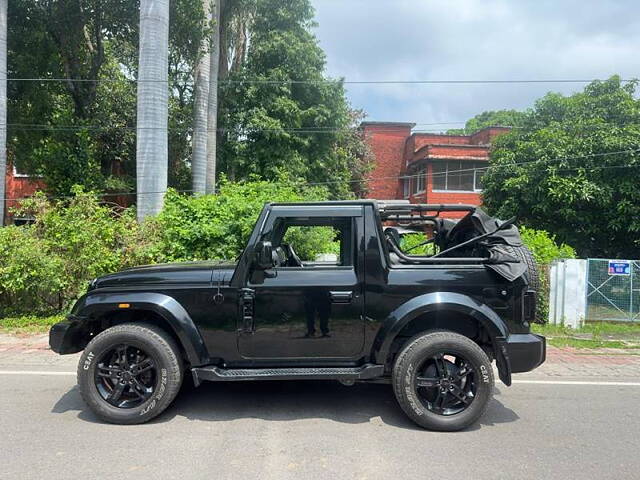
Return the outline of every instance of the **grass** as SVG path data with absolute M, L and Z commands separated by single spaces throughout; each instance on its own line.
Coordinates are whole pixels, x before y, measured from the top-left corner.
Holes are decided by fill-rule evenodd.
M 0 319 L 0 333 L 21 334 L 34 334 L 47 332 L 52 325 L 63 320 L 65 316 L 61 315 L 55 315 L 51 316 L 29 316 L 7 317 Z
M 594 348 L 635 349 L 640 349 L 640 323 L 587 322 L 580 329 L 573 329 L 563 325 L 534 325 L 531 331 L 546 336 L 549 344 L 557 347 Z

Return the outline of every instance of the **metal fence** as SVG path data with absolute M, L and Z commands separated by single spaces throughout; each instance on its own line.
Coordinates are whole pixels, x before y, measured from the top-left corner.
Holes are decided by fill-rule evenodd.
M 635 322 L 640 321 L 640 260 L 624 260 L 588 259 L 587 271 L 586 320 L 622 321 Z

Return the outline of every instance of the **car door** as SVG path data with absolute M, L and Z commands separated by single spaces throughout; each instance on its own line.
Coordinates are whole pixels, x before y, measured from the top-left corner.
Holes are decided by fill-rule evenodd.
M 280 259 L 272 270 L 250 274 L 244 294 L 253 297 L 253 326 L 250 332 L 241 331 L 238 341 L 240 354 L 245 358 L 258 359 L 284 359 L 313 362 L 322 359 L 351 359 L 360 356 L 364 344 L 363 293 L 364 265 L 362 247 L 357 240 L 363 236 L 362 206 L 333 207 L 330 212 L 310 206 L 293 208 L 273 207 L 266 223 L 262 240 L 271 241 L 274 252 Z

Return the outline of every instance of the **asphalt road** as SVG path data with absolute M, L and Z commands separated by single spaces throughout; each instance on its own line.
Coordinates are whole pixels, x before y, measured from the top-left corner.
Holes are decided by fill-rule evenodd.
M 270 382 L 202 385 L 198 390 L 182 392 L 172 407 L 150 424 L 135 426 L 116 426 L 99 423 L 83 404 L 72 375 L 14 375 L 0 372 L 0 479 L 118 478 L 245 479 L 329 478 L 336 479 L 491 478 L 640 479 L 640 457 L 637 437 L 640 433 L 640 378 L 635 385 L 517 384 L 509 388 L 497 385 L 495 399 L 481 423 L 469 430 L 456 433 L 433 433 L 416 428 L 403 414 L 396 403 L 391 388 L 385 385 L 359 385 L 348 387 L 332 382 Z

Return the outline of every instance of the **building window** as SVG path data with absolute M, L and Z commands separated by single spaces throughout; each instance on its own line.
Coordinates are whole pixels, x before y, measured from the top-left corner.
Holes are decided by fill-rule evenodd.
M 422 168 L 416 172 L 412 175 L 413 179 L 413 193 L 416 194 L 421 193 L 425 191 L 425 170 L 426 169 Z
M 487 162 L 450 161 L 434 163 L 432 169 L 434 191 L 453 191 L 478 192 L 482 190 L 482 178 L 487 168 Z
M 409 177 L 405 177 L 402 179 L 403 197 L 404 198 L 409 198 L 409 197 L 411 193 L 411 178 Z

